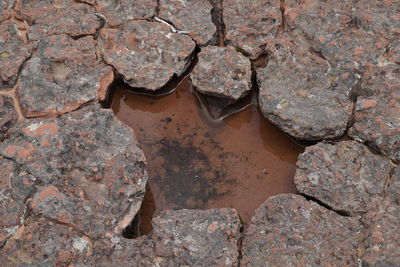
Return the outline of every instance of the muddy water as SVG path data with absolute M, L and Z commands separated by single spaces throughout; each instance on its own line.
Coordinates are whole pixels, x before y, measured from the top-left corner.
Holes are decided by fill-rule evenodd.
M 196 97 L 191 91 L 190 79 L 185 79 L 171 95 L 160 97 L 153 97 L 133 94 L 121 85 L 114 94 L 112 107 L 118 118 L 133 128 L 148 160 L 149 183 L 152 195 L 147 194 L 145 201 L 145 211 L 141 213 L 144 220 L 149 221 L 152 214 L 157 215 L 161 210 L 186 208 L 199 209 L 230 207 L 235 208 L 245 222 L 249 220 L 255 209 L 270 196 L 285 192 L 296 192 L 293 182 L 296 158 L 302 149 L 263 118 L 256 104 L 251 105 L 239 113 L 218 122 L 209 120 L 202 110 Z

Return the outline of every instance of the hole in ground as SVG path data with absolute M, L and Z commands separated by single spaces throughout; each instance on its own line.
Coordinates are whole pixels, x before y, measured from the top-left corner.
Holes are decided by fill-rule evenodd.
M 296 161 L 299 153 L 303 152 L 303 148 L 297 145 L 263 117 L 255 101 L 244 110 L 221 121 L 210 120 L 203 111 L 195 95 L 189 78 L 187 76 L 172 94 L 160 97 L 140 95 L 132 93 L 132 89 L 125 85 L 119 85 L 114 92 L 112 108 L 118 118 L 133 128 L 148 160 L 149 185 L 154 196 L 154 216 L 158 215 L 160 211 L 170 209 L 204 209 L 230 207 L 236 209 L 245 223 L 250 219 L 255 209 L 270 196 L 282 193 L 297 192 L 293 182 Z M 150 224 L 150 219 L 142 220 L 142 224 Z

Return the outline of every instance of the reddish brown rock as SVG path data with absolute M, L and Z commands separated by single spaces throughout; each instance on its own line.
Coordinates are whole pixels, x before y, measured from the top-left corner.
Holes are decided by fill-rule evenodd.
M 18 118 L 18 116 L 15 110 L 13 100 L 11 97 L 5 96 L 0 95 L 0 141 L 4 140 L 6 138 L 6 134 L 9 128 L 10 128 L 17 122 Z
M 100 36 L 100 47 L 104 60 L 109 64 L 113 65 L 119 74 L 121 74 L 125 82 L 132 87 L 144 88 L 150 90 L 156 90 L 164 85 L 175 76 L 180 76 L 187 68 L 190 62 L 192 54 L 195 48 L 195 44 L 189 36 L 184 35 L 171 32 L 168 26 L 160 23 L 143 21 L 131 21 L 117 29 L 102 29 Z
M 216 26 L 213 24 L 212 19 L 211 11 L 213 7 L 208 0 L 187 0 L 183 1 L 177 0 L 160 0 L 158 16 L 162 19 L 172 23 L 177 29 L 186 33 L 192 37 L 198 45 L 205 45 L 211 43 L 215 44 L 217 42 L 216 37 Z
M 0 248 L 4 244 L 5 240 L 15 233 L 23 223 L 27 211 L 25 203 L 27 199 L 35 190 L 35 178 L 19 167 L 12 161 L 4 158 L 0 156 L 0 218 L 1 216 L 0 225 Z
M 221 47 L 209 46 L 202 49 L 198 56 L 199 61 L 190 75 L 193 85 L 202 93 L 226 98 L 235 101 L 249 93 L 251 89 L 251 64 L 249 60 L 238 52 L 232 47 Z
M 223 17 L 226 28 L 226 34 L 225 38 L 227 42 L 242 50 L 252 58 L 255 58 L 259 55 L 264 52 L 263 48 L 271 39 L 275 37 L 282 22 L 282 15 L 280 9 L 280 0 L 274 0 L 246 1 L 240 0 L 223 0 Z
M 376 208 L 383 199 L 385 191 L 385 186 L 390 176 L 389 174 L 392 168 L 390 161 L 372 153 L 366 146 L 355 141 L 344 141 L 333 145 L 326 143 L 321 143 L 306 148 L 305 152 L 299 156 L 296 173 L 294 179 L 297 188 L 300 193 L 312 196 L 336 210 L 338 210 L 353 214 L 364 212 Z
M 360 232 L 361 226 L 357 218 L 343 217 L 332 211 L 325 209 L 314 202 L 308 201 L 301 196 L 292 194 L 283 194 L 270 198 L 258 208 L 245 233 L 242 250 L 243 258 L 241 262 L 241 266 L 358 266 L 358 249 L 362 236 Z
M 10 22 L 5 22 L 7 23 L 0 24 L 0 66 L 1 64 L 0 73 L 0 91 L 5 90 L 9 90 L 13 88 L 16 83 L 18 73 L 20 69 L 23 64 L 30 56 L 33 48 L 33 44 L 29 44 L 24 41 L 14 24 Z
M 360 95 L 357 100 L 355 112 L 355 124 L 350 128 L 349 135 L 356 139 L 367 142 L 382 153 L 388 156 L 396 162 L 400 162 L 400 68 L 398 64 L 392 63 L 385 60 L 379 67 L 374 67 L 368 68 L 364 74 L 359 93 Z
M 2 0 L 0 3 L 0 22 L 2 22 L 10 18 L 11 14 L 11 12 L 12 6 L 15 0 Z
M 147 176 L 145 159 L 132 130 L 115 119 L 112 111 L 102 109 L 96 104 L 92 105 L 54 119 L 40 120 L 27 120 L 8 132 L 11 137 L 0 144 L 0 154 L 5 157 L 10 158 L 22 166 L 42 183 L 34 196 L 30 206 L 34 213 L 43 215 L 64 224 L 71 225 L 90 236 L 96 238 L 120 233 L 131 221 L 139 210 L 144 193 Z
M 93 37 L 89 36 L 74 40 L 66 35 L 55 35 L 40 41 L 37 52 L 26 64 L 19 77 L 19 84 L 17 88 L 17 94 L 21 102 L 21 107 L 26 117 L 51 116 L 59 115 L 76 109 L 83 104 L 95 100 L 104 98 L 104 93 L 113 79 L 109 80 L 103 78 L 113 74 L 111 68 L 103 64 L 99 63 L 95 51 L 95 45 Z
M 112 1 L 96 0 L 96 9 L 106 18 L 108 25 L 114 27 L 122 24 L 130 20 L 135 19 L 148 19 L 155 15 L 157 4 L 157 0 L 139 0 L 141 1 L 133 0 L 126 0 Z
M 311 52 L 305 42 L 300 39 L 293 39 L 287 36 L 282 36 L 267 47 L 271 56 L 266 67 L 257 71 L 257 78 L 260 89 L 259 97 L 261 110 L 266 117 L 284 131 L 298 139 L 318 139 L 338 137 L 344 134 L 352 112 L 352 102 L 350 98 L 351 89 L 356 83 L 357 79 L 353 74 L 338 68 L 332 67 L 328 61 Z
M 77 2 L 73 0 L 17 0 L 15 8 L 15 14 L 16 18 L 27 22 L 29 26 L 27 30 L 29 38 L 32 40 L 37 40 L 49 36 L 59 34 L 66 34 L 74 37 L 78 37 L 84 35 L 95 34 L 97 29 L 100 27 L 100 19 L 95 14 L 93 8 L 86 4 Z
M 20 228 L 1 250 L 0 260 L 4 266 L 70 266 L 69 264 L 75 261 L 78 257 L 91 254 L 92 246 L 91 241 L 88 237 L 68 226 L 56 223 L 43 218 L 32 218 L 28 220 L 27 225 Z
M 395 0 L 375 1 L 361 0 L 357 2 L 356 7 L 358 24 L 364 29 L 368 31 L 372 31 L 385 37 L 391 39 L 398 39 L 400 36 L 400 2 Z
M 113 264 L 120 266 L 238 266 L 238 254 L 237 243 L 239 238 L 240 222 L 239 218 L 235 210 L 231 209 L 214 209 L 205 211 L 195 210 L 190 210 L 168 211 L 163 212 L 157 217 L 153 219 L 153 232 L 148 236 L 143 236 L 134 240 L 115 238 L 111 240 L 113 243 L 101 241 L 95 243 L 93 257 L 81 257 L 75 265 L 75 267 L 92 266 L 109 266 Z

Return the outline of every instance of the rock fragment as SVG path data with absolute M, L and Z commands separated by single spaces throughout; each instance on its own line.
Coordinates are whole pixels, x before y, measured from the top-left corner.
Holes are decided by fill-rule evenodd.
M 8 22 L 4 23 L 0 24 L 0 66 L 1 64 L 0 73 L 0 91 L 9 90 L 13 88 L 16 83 L 18 73 L 20 69 L 23 64 L 30 56 L 34 45 L 30 43 L 26 43 L 20 35 L 14 23 Z
M 12 98 L 8 96 L 4 96 L 0 95 L 0 141 L 2 141 L 6 138 L 6 134 L 9 129 L 10 128 L 17 122 L 18 118 L 18 116 L 15 110 L 14 104 Z
M 22 226 L 16 233 L 7 243 L 2 249 L 0 256 L 0 260 L 4 266 L 67 266 L 75 261 L 79 257 L 85 255 L 90 255 L 92 249 L 90 240 L 87 236 L 83 235 L 71 227 L 53 222 L 43 218 L 30 218 L 26 226 Z
M 153 232 L 148 236 L 143 236 L 134 240 L 120 239 L 114 239 L 115 244 L 113 252 L 110 254 L 112 247 L 108 242 L 101 242 L 95 243 L 95 248 L 93 258 L 82 258 L 77 262 L 76 267 L 87 266 L 108 266 L 112 263 L 124 266 L 236 266 L 238 263 L 238 255 L 237 242 L 239 238 L 240 222 L 239 218 L 235 210 L 226 208 L 227 209 L 216 209 L 203 211 L 197 210 L 189 210 L 167 211 L 163 212 L 157 217 L 153 219 Z M 106 257 L 109 253 L 110 257 Z
M 2 0 L 0 3 L 0 23 L 10 18 L 11 14 L 11 12 L 12 6 L 15 0 Z
M 247 54 L 254 59 L 264 52 L 263 49 L 270 40 L 276 36 L 279 28 L 282 24 L 282 15 L 280 9 L 280 0 L 274 0 L 246 1 L 240 0 L 223 0 L 223 16 L 226 27 L 226 34 L 225 38 L 228 43 L 243 50 Z
M 27 199 L 35 190 L 35 178 L 30 175 L 26 172 L 18 167 L 13 161 L 4 158 L 0 156 L 0 214 L 1 218 L 0 223 L 0 248 L 4 244 L 5 240 L 15 233 L 23 223 L 26 210 L 26 206 L 25 203 Z
M 242 249 L 243 255 L 242 266 L 322 266 L 357 266 L 358 255 L 357 250 L 362 237 L 360 232 L 361 224 L 357 218 L 343 217 L 332 211 L 326 209 L 313 202 L 307 200 L 301 196 L 292 194 L 283 194 L 270 198 L 258 208 L 246 231 Z
M 198 56 L 199 61 L 196 65 L 190 76 L 193 84 L 200 92 L 207 94 L 229 99 L 235 101 L 248 94 L 251 89 L 251 64 L 249 60 L 238 52 L 232 47 L 221 47 L 209 46 L 202 49 Z
M 210 43 L 217 43 L 216 36 L 217 27 L 213 24 L 212 19 L 211 11 L 213 7 L 208 0 L 188 0 L 184 1 L 176 0 L 160 0 L 158 16 L 162 19 L 172 23 L 177 29 L 186 33 L 190 36 L 200 45 L 206 45 Z
M 13 159 L 17 164 L 24 167 L 28 172 L 41 181 L 41 184 L 33 197 L 30 206 L 34 214 L 40 214 L 64 224 L 70 225 L 92 237 L 97 238 L 121 233 L 134 217 L 139 209 L 144 195 L 147 179 L 146 164 L 144 156 L 131 129 L 115 119 L 112 111 L 101 109 L 96 103 L 92 105 L 54 119 L 38 120 L 28 120 L 9 131 L 10 138 L 0 144 L 0 154 L 5 157 Z
M 85 35 L 95 34 L 97 29 L 100 27 L 100 19 L 96 16 L 93 8 L 86 4 L 77 2 L 72 0 L 59 0 L 55 1 L 49 0 L 17 0 L 15 8 L 15 15 L 17 19 L 26 21 L 29 26 L 27 30 L 29 38 L 32 40 L 36 40 L 44 38 L 44 37 L 59 34 L 66 34 L 74 37 L 78 37 Z
M 382 65 L 368 68 L 363 76 L 356 105 L 355 114 L 355 122 L 349 131 L 349 135 L 354 138 L 368 143 L 382 153 L 388 156 L 395 162 L 400 162 L 400 69 L 399 65 L 385 60 Z
M 390 161 L 372 153 L 366 146 L 355 141 L 344 141 L 333 145 L 326 143 L 319 143 L 313 146 L 307 147 L 304 153 L 299 156 L 296 173 L 294 179 L 297 188 L 299 192 L 315 198 L 335 209 L 341 211 L 351 214 L 363 213 L 375 208 L 383 201 L 386 183 L 390 176 L 390 172 L 392 168 Z
M 156 90 L 160 88 L 175 76 L 181 76 L 187 68 L 190 62 L 192 54 L 195 48 L 195 44 L 189 36 L 184 35 L 171 32 L 168 26 L 160 23 L 143 21 L 131 21 L 121 26 L 119 29 L 102 29 L 100 36 L 100 46 L 101 52 L 105 61 L 115 67 L 118 73 L 122 75 L 124 81 L 132 87 L 144 88 L 150 90 Z
M 280 128 L 294 137 L 300 139 L 318 139 L 338 137 L 344 134 L 352 112 L 352 102 L 350 98 L 351 90 L 358 80 L 353 74 L 340 68 L 332 67 L 328 61 L 311 52 L 307 44 L 300 39 L 294 39 L 282 36 L 269 44 L 266 48 L 271 55 L 268 64 L 265 68 L 257 70 L 257 78 L 260 89 L 259 97 L 261 110 L 265 116 Z
M 109 26 L 114 27 L 122 24 L 130 20 L 135 19 L 147 19 L 155 15 L 157 4 L 157 0 L 139 0 L 141 1 L 133 0 L 121 0 L 117 1 L 96 1 L 96 8 L 100 13 L 106 17 L 107 22 Z
M 100 94 L 104 94 L 112 80 L 102 79 L 113 73 L 111 68 L 103 64 L 98 62 L 95 50 L 95 44 L 92 36 L 88 36 L 75 40 L 66 35 L 55 35 L 40 41 L 38 47 L 37 53 L 27 61 L 26 65 L 21 73 L 17 90 L 17 94 L 21 102 L 21 107 L 24 115 L 28 117 L 53 116 L 59 115 L 76 109 L 83 104 L 94 100 L 104 98 Z

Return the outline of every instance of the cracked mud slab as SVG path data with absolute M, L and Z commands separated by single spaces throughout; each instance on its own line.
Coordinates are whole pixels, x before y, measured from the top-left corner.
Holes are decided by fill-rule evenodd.
M 37 52 L 28 60 L 19 77 L 19 84 L 17 87 L 17 94 L 21 104 L 22 111 L 26 117 L 54 116 L 69 112 L 88 102 L 104 98 L 103 94 L 108 88 L 112 80 L 106 79 L 110 74 L 113 78 L 113 71 L 110 67 L 98 62 L 95 49 L 95 42 L 91 36 L 85 37 L 75 40 L 66 35 L 54 35 L 40 41 L 38 44 Z
M 18 74 L 23 63 L 30 57 L 33 48 L 33 44 L 26 42 L 23 37 L 22 33 L 18 32 L 17 26 L 10 22 L 5 22 L 0 25 L 0 66 L 1 64 L 0 73 L 0 91 L 11 90 L 16 83 Z
M 41 183 L 30 204 L 33 213 L 42 215 L 80 230 L 91 237 L 102 237 L 121 233 L 124 228 L 129 224 L 139 209 L 144 195 L 147 179 L 146 164 L 143 153 L 139 147 L 132 130 L 115 119 L 111 111 L 101 109 L 96 103 L 74 112 L 55 119 L 39 120 L 26 120 L 8 132 L 11 137 L 0 144 L 0 154 L 5 157 L 10 158 L 25 169 Z
M 77 37 L 84 35 L 96 34 L 96 30 L 100 28 L 100 19 L 96 16 L 93 8 L 86 4 L 80 3 L 73 0 L 16 0 L 15 13 L 16 18 L 29 24 L 27 30 L 30 40 L 36 40 L 44 38 L 48 36 L 59 34 L 66 34 L 70 36 Z
M 358 246 L 362 238 L 361 231 L 361 224 L 357 218 L 345 217 L 324 208 L 312 201 L 308 201 L 302 196 L 291 194 L 283 194 L 270 198 L 257 209 L 245 232 L 242 251 L 243 257 L 241 266 L 289 266 L 293 265 L 316 266 L 356 266 L 358 262 Z
M 187 68 L 190 62 L 192 54 L 195 48 L 195 44 L 189 36 L 175 33 L 172 33 L 168 26 L 160 23 L 143 21 L 131 21 L 121 26 L 119 29 L 102 29 L 100 35 L 99 46 L 104 59 L 109 64 L 113 66 L 119 74 L 121 74 L 124 81 L 132 87 L 144 88 L 150 90 L 156 90 L 160 88 L 175 76 L 181 76 Z
M 352 214 L 362 213 L 377 208 L 379 203 L 384 199 L 386 184 L 389 179 L 391 170 L 393 166 L 388 160 L 372 153 L 366 146 L 355 141 L 344 141 L 333 145 L 326 143 L 320 143 L 316 145 L 308 147 L 304 153 L 299 156 L 296 173 L 294 179 L 296 186 L 300 193 L 313 197 L 328 205 L 334 209 Z

